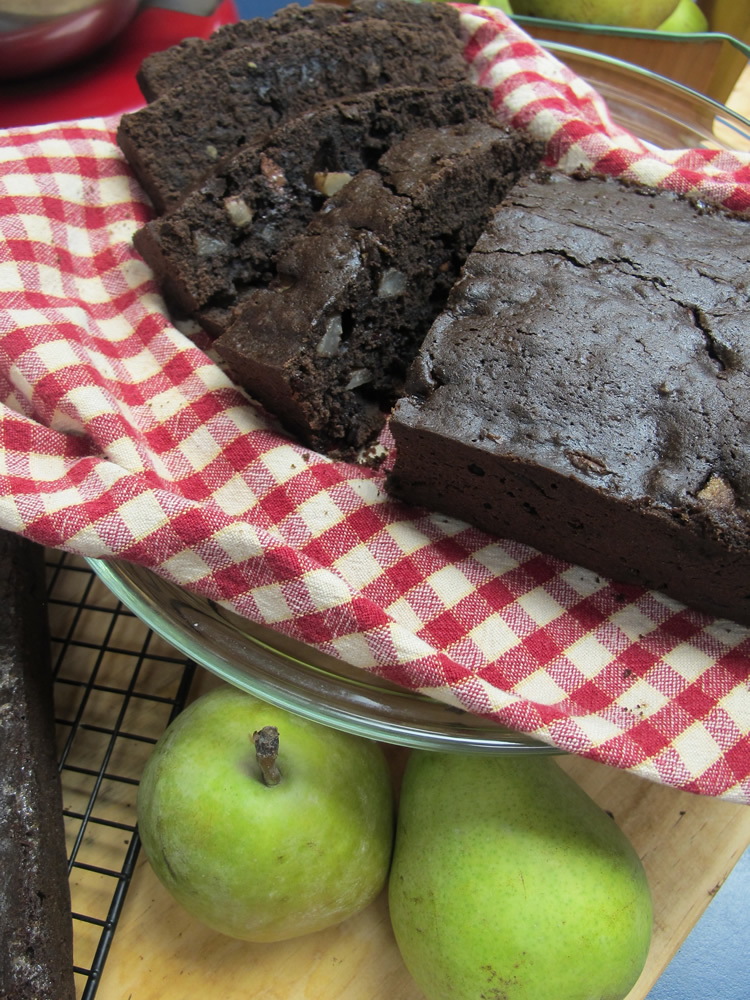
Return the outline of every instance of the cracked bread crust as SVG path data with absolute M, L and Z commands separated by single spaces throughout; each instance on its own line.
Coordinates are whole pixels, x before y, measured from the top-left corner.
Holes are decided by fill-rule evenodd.
M 0 835 L 0 914 L 0 996 L 19 1000 L 75 1000 L 73 968 L 73 935 L 60 784 L 57 766 L 49 648 L 44 589 L 44 561 L 41 547 L 9 532 L 0 531 L 0 607 L 3 611 L 0 632 Z
M 214 336 L 222 332 L 234 308 L 257 286 L 269 283 L 275 272 L 274 256 L 291 236 L 300 233 L 326 200 L 322 189 L 329 174 L 354 175 L 363 169 L 376 168 L 383 153 L 413 129 L 475 120 L 494 121 L 489 92 L 466 82 L 447 89 L 393 88 L 332 102 L 319 109 L 297 117 L 276 129 L 265 143 L 245 148 L 172 212 L 150 222 L 135 234 L 134 245 L 152 268 L 170 305 L 181 313 L 198 319 Z
M 750 256 L 747 221 L 707 211 L 669 194 L 626 187 L 611 180 L 556 176 L 520 182 L 495 215 L 469 258 L 445 310 L 430 330 L 391 421 L 398 454 L 388 487 L 399 497 L 465 519 L 497 535 L 518 540 L 611 577 L 661 591 L 707 612 L 750 624 L 750 345 L 748 341 Z
M 413 131 L 381 156 L 378 172 L 363 170 L 326 203 L 302 234 L 289 242 L 277 256 L 277 276 L 270 286 L 251 293 L 231 325 L 215 345 L 243 386 L 313 448 L 349 458 L 376 436 L 402 386 L 406 370 L 432 321 L 442 307 L 466 257 L 495 206 L 521 174 L 537 164 L 541 149 L 491 121 L 473 121 L 461 124 Z
M 261 141 L 280 123 L 337 98 L 391 86 L 446 86 L 469 78 L 458 40 L 441 32 L 426 32 L 373 18 L 319 30 L 300 29 L 289 35 L 279 34 L 264 44 L 231 50 L 204 69 L 142 109 L 122 116 L 117 133 L 117 142 L 158 212 L 171 208 L 243 146 Z
M 196 73 L 200 73 L 227 52 L 244 46 L 262 44 L 275 35 L 286 34 L 305 28 L 318 30 L 367 18 L 376 17 L 386 21 L 408 24 L 423 29 L 443 31 L 456 37 L 460 35 L 459 13 L 452 7 L 441 4 L 407 4 L 402 0 L 352 0 L 347 7 L 332 3 L 314 3 L 306 7 L 290 4 L 267 18 L 253 18 L 222 26 L 207 39 L 189 38 L 161 52 L 154 53 L 145 58 L 136 77 L 145 99 L 150 102 L 161 96 L 174 86 L 183 83 Z

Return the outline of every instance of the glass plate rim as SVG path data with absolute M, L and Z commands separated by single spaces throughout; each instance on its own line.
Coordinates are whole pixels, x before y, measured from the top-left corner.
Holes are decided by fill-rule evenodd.
M 391 697 L 441 709 L 452 720 L 450 726 L 401 723 L 378 716 L 363 717 L 355 711 L 332 709 L 307 695 L 260 683 L 230 661 L 212 660 L 200 645 L 199 636 L 164 618 L 162 610 L 142 596 L 129 578 L 136 568 L 120 560 L 87 557 L 86 561 L 96 575 L 118 600 L 157 634 L 185 655 L 225 681 L 236 684 L 260 698 L 313 720 L 360 736 L 407 747 L 460 752 L 546 753 L 551 754 L 564 753 L 562 749 L 525 733 L 508 730 L 491 720 L 484 720 L 448 703 L 405 688 L 364 681 L 353 682 L 359 691 L 373 689 L 381 693 L 387 689 Z M 750 131 L 750 121 L 715 100 L 689 87 L 622 59 L 564 43 L 539 41 L 557 58 L 574 57 L 594 65 L 603 64 L 647 80 L 657 80 L 666 87 L 708 107 L 721 116 L 728 116 Z M 256 655 L 278 657 L 310 669 L 310 663 L 248 633 L 256 626 L 243 618 L 243 640 L 252 644 Z M 211 611 L 213 602 L 182 589 L 187 601 L 201 602 Z M 146 572 L 163 586 L 169 583 L 151 570 L 138 566 L 136 572 Z M 351 679 L 336 674 L 336 682 L 347 686 Z M 222 619 L 232 614 L 220 609 Z M 458 720 L 465 720 L 466 725 L 453 725 Z
M 597 35 L 612 36 L 621 38 L 666 41 L 670 43 L 692 45 L 714 43 L 727 43 L 750 60 L 750 45 L 728 33 L 711 31 L 693 32 L 668 32 L 655 29 L 631 28 L 621 26 L 565 21 L 549 18 L 513 14 L 511 18 L 520 28 L 547 29 L 580 33 L 584 35 Z M 537 37 L 538 43 L 545 46 L 550 43 Z
M 626 71 L 645 80 L 658 82 L 670 90 L 678 92 L 691 99 L 710 106 L 719 116 L 728 116 L 744 126 L 748 131 L 746 138 L 750 139 L 750 120 L 714 98 L 684 84 L 647 68 L 611 55 L 560 42 L 539 39 L 537 43 L 563 62 L 565 55 L 586 59 L 596 64 L 602 64 Z
M 393 685 L 360 671 L 361 676 L 353 679 L 318 666 L 282 648 L 282 636 L 277 647 L 253 632 L 270 631 L 213 604 L 207 599 L 171 584 L 146 567 L 132 565 L 121 560 L 86 557 L 87 564 L 112 594 L 154 632 L 186 656 L 226 682 L 234 684 L 261 699 L 311 720 L 363 737 L 405 747 L 460 752 L 561 754 L 563 750 L 525 733 L 509 730 L 491 719 L 485 720 L 449 703 L 444 703 L 426 694 Z M 205 605 L 203 612 L 232 626 L 232 618 L 242 625 L 237 631 L 256 663 L 269 662 L 295 664 L 316 673 L 316 680 L 328 675 L 337 690 L 349 696 L 366 696 L 371 692 L 408 706 L 412 703 L 427 706 L 438 715 L 437 720 L 419 725 L 386 717 L 384 703 L 380 714 L 372 710 L 364 716 L 353 709 L 334 707 L 292 687 L 283 687 L 257 674 L 250 675 L 239 666 L 219 656 L 210 656 L 200 642 L 200 624 L 181 623 L 176 615 L 165 620 L 162 610 L 140 593 L 133 577 L 145 573 L 159 585 L 178 590 L 187 604 Z M 312 649 L 315 659 L 334 662 L 333 658 Z

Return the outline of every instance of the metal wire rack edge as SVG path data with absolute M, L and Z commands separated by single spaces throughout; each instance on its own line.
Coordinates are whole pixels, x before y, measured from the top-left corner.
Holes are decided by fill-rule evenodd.
M 163 721 L 154 731 L 140 732 L 124 725 L 128 710 L 135 700 L 156 704 L 169 709 L 166 725 L 185 707 L 196 666 L 191 660 L 151 651 L 153 632 L 118 601 L 104 602 L 96 598 L 96 587 L 103 587 L 84 560 L 56 550 L 46 550 L 48 612 L 52 647 L 56 706 L 78 700 L 72 713 L 61 714 L 56 710 L 59 750 L 59 766 L 64 798 L 63 811 L 68 837 L 68 868 L 71 884 L 82 871 L 91 873 L 113 883 L 105 916 L 72 910 L 74 933 L 74 972 L 80 1000 L 92 1000 L 98 988 L 140 851 L 134 796 L 127 822 L 97 810 L 103 785 L 108 782 L 137 788 L 138 776 L 121 774 L 110 766 L 117 741 L 153 745 L 165 727 Z M 82 857 L 84 842 L 96 841 L 97 830 L 106 828 L 122 831 L 127 837 L 118 866 L 90 863 Z M 172 665 L 178 672 L 176 687 L 171 695 L 159 694 L 142 674 L 145 661 Z M 84 731 L 102 738 L 101 755 L 95 766 L 81 766 L 72 760 L 77 738 Z M 102 694 L 122 699 L 118 710 L 107 721 L 89 719 L 93 696 Z M 91 781 L 88 799 L 82 807 L 66 806 L 66 778 Z M 108 620 L 101 640 L 90 641 L 85 638 L 85 616 Z M 106 656 L 114 656 L 121 665 L 117 684 L 99 678 Z M 87 938 L 97 938 L 91 959 L 81 960 L 76 945 L 85 924 Z M 138 640 L 133 648 L 115 643 L 116 629 L 125 621 Z M 67 665 L 77 654 L 85 665 L 90 658 L 85 677 L 67 677 Z M 75 585 L 66 586 L 71 578 Z

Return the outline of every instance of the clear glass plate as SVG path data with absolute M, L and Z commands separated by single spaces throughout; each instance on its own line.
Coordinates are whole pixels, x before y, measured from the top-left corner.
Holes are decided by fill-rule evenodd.
M 553 748 L 452 706 L 393 685 L 369 673 L 241 617 L 164 580 L 149 570 L 125 562 L 88 560 L 93 570 L 122 603 L 174 647 L 223 679 L 267 701 L 308 718 L 362 736 L 404 746 L 467 751 L 554 752 Z
M 119 561 L 89 560 L 94 571 L 123 604 L 182 653 L 225 680 L 276 705 L 283 706 L 306 717 L 363 736 L 400 745 L 467 752 L 550 753 L 554 748 L 428 697 L 393 686 L 368 673 L 244 619 L 166 581 L 147 569 Z M 663 148 L 701 147 L 750 150 L 750 123 L 708 98 L 636 66 L 589 51 L 551 43 L 546 47 L 598 89 L 608 102 L 614 119 L 643 139 Z
M 750 121 L 716 101 L 686 86 L 674 82 L 649 70 L 613 57 L 560 43 L 545 42 L 544 47 L 595 87 L 606 101 L 614 120 L 640 138 L 662 149 L 702 148 L 725 149 L 750 152 Z

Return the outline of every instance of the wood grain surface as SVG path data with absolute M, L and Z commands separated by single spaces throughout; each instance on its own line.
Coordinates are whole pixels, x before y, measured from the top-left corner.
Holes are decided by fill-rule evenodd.
M 750 120 L 750 64 L 748 64 L 739 77 L 726 102 L 728 106 Z
M 385 893 L 364 912 L 337 927 L 293 941 L 261 946 L 232 940 L 206 929 L 175 904 L 158 882 L 141 852 L 100 984 L 96 1000 L 203 1000 L 207 997 L 237 1000 L 420 1000 L 421 995 L 403 965 L 390 930 Z M 584 759 L 561 757 L 557 760 L 615 819 L 634 844 L 645 865 L 654 898 L 655 925 L 650 955 L 646 968 L 628 1000 L 643 1000 L 750 841 L 750 810 L 745 807 L 678 792 Z M 75 907 L 86 913 L 88 891 L 96 895 L 97 885 L 74 884 Z M 396 783 L 408 750 L 386 747 Z M 191 696 L 196 696 L 219 683 L 212 675 L 199 670 Z M 107 862 L 108 844 L 102 843 L 102 864 Z

